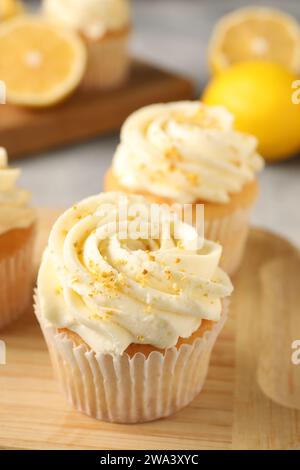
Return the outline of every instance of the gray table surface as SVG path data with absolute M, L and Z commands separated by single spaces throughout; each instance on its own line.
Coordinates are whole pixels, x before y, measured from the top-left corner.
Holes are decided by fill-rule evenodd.
M 218 18 L 228 11 L 251 2 L 238 0 L 134 0 L 134 14 L 135 32 L 132 42 L 132 49 L 134 54 L 173 70 L 182 72 L 196 80 L 199 93 L 208 76 L 206 57 L 207 42 L 213 25 Z M 23 171 L 21 181 L 23 186 L 32 190 L 34 205 L 61 207 L 68 206 L 84 197 L 99 192 L 102 188 L 102 178 L 111 161 L 118 139 L 118 135 L 110 135 L 91 140 L 86 143 L 31 157 L 19 162 Z M 287 162 L 267 166 L 260 178 L 261 184 L 261 196 L 253 215 L 253 223 L 285 235 L 291 240 L 300 245 L 300 157 Z M 280 7 L 300 18 L 300 0 L 273 0 L 254 3 Z

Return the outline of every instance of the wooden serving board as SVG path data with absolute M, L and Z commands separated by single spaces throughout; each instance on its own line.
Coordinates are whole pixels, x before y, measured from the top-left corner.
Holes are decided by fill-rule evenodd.
M 283 347 L 278 351 L 276 337 L 279 331 L 285 337 L 281 322 L 285 324 L 287 335 L 300 339 L 300 323 L 292 315 L 300 306 L 299 289 L 297 285 L 300 274 L 300 260 L 298 251 L 286 241 L 271 233 L 252 228 L 243 265 L 234 280 L 235 288 L 230 317 L 214 349 L 208 376 L 204 389 L 191 405 L 171 417 L 154 422 L 138 425 L 110 424 L 96 421 L 69 408 L 59 390 L 53 375 L 45 344 L 31 308 L 23 318 L 0 333 L 0 337 L 7 344 L 7 364 L 0 367 L 0 448 L 5 449 L 216 449 L 290 449 L 300 447 L 300 401 L 299 384 L 294 379 L 300 375 L 300 365 L 290 369 L 288 353 Z M 50 227 L 57 215 L 55 211 L 43 210 L 40 216 L 40 227 L 37 245 L 36 263 L 45 244 Z M 284 406 L 275 403 L 262 392 L 257 380 L 258 370 L 266 371 L 271 366 L 277 370 L 277 375 L 260 374 L 260 385 L 278 402 L 284 402 Z M 263 318 L 268 318 L 270 328 L 263 329 Z M 267 354 L 260 346 L 269 345 Z M 275 293 L 273 289 L 274 274 L 276 274 Z M 278 329 L 272 315 L 272 311 L 277 319 Z M 281 383 L 277 386 L 281 370 Z M 266 342 L 261 340 L 266 335 Z M 275 294 L 277 301 L 272 300 Z
M 192 82 L 188 79 L 146 63 L 134 60 L 132 66 L 128 81 L 118 88 L 110 91 L 92 90 L 77 90 L 75 94 L 60 105 L 42 110 L 36 110 L 8 105 L 0 105 L 0 139 L 1 145 L 7 148 L 10 157 L 19 157 L 36 152 L 46 151 L 52 148 L 79 141 L 105 133 L 119 129 L 126 117 L 135 110 L 143 106 L 158 102 L 166 102 L 176 100 L 191 99 L 194 94 L 194 87 Z

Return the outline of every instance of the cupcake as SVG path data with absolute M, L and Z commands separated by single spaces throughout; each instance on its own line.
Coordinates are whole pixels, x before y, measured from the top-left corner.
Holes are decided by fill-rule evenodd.
M 130 11 L 129 0 L 44 0 L 43 6 L 43 10 L 46 16 L 50 19 L 65 25 L 74 29 L 82 36 L 86 44 L 88 52 L 88 59 L 86 75 L 83 80 L 83 86 L 87 88 L 101 88 L 105 89 L 115 87 L 121 84 L 126 78 L 128 74 L 130 62 L 128 47 L 129 38 L 131 29 Z
M 20 174 L 19 169 L 7 167 L 7 155 L 5 149 L 0 148 L 0 287 L 0 328 L 4 327 L 22 314 L 25 310 L 28 304 L 32 294 L 32 264 L 33 246 L 35 230 L 35 213 L 33 209 L 27 206 L 31 195 L 26 191 L 16 187 L 16 182 Z
M 164 206 L 159 209 L 159 217 L 151 216 L 151 205 L 142 196 L 127 196 L 121 193 L 103 193 L 84 200 L 60 216 L 52 229 L 47 247 L 44 253 L 38 277 L 35 310 L 47 343 L 54 368 L 67 398 L 76 409 L 98 419 L 114 422 L 129 423 L 151 421 L 171 414 L 185 406 L 200 392 L 206 377 L 211 351 L 227 316 L 227 297 L 231 294 L 232 286 L 228 276 L 218 266 L 222 248 L 218 244 L 200 239 L 195 228 L 186 224 Z
M 257 142 L 254 137 L 235 131 L 233 127 L 233 116 L 222 107 L 208 107 L 197 101 L 191 102 L 186 101 L 166 104 L 157 104 L 145 107 L 132 114 L 125 122 L 121 131 L 121 140 L 114 157 L 112 167 L 106 175 L 104 184 L 105 190 L 142 194 L 152 201 L 171 204 L 192 204 L 192 208 L 196 208 L 196 204 L 203 204 L 205 212 L 205 238 L 222 243 L 223 251 L 221 265 L 229 274 L 233 274 L 240 265 L 248 232 L 250 213 L 258 193 L 258 185 L 255 174 L 263 168 L 263 159 L 257 152 Z

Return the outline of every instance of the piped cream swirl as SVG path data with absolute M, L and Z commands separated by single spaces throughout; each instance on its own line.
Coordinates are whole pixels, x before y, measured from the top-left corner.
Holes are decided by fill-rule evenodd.
M 123 187 L 135 191 L 146 191 L 157 196 L 166 197 L 181 203 L 190 203 L 198 200 L 219 203 L 227 203 L 230 199 L 230 194 L 239 192 L 246 183 L 253 180 L 256 172 L 263 168 L 263 159 L 257 152 L 257 140 L 253 137 L 233 130 L 233 116 L 222 107 L 209 107 L 197 101 L 184 101 L 172 103 L 151 105 L 136 111 L 125 121 L 121 133 L 121 140 L 113 160 L 113 172 Z
M 77 30 L 92 39 L 98 39 L 102 37 L 109 31 L 117 31 L 128 26 L 130 22 L 130 8 L 128 0 L 44 0 L 43 7 L 44 12 L 49 18 L 59 22 Z
M 20 170 L 16 168 L 12 168 L 8 166 L 7 154 L 4 148 L 0 147 L 0 234 L 2 234 L 13 229 L 29 227 L 34 221 L 35 217 L 35 213 L 33 209 L 27 206 L 32 195 L 28 191 L 15 187 L 20 174 Z
M 51 326 L 68 328 L 76 333 L 96 352 L 122 354 L 131 343 L 150 344 L 159 348 L 173 347 L 180 337 L 188 337 L 200 326 L 202 319 L 219 321 L 221 313 L 221 299 L 231 294 L 232 286 L 228 277 L 218 266 L 222 249 L 218 244 L 206 241 L 201 249 L 195 242 L 197 234 L 194 228 L 179 221 L 176 239 L 173 232 L 167 237 L 162 225 L 158 224 L 154 238 L 136 237 L 136 227 L 147 227 L 150 205 L 140 196 L 126 196 L 121 193 L 104 193 L 84 200 L 60 216 L 52 230 L 38 276 L 38 294 L 42 314 Z M 119 208 L 124 206 L 129 208 L 125 212 Z

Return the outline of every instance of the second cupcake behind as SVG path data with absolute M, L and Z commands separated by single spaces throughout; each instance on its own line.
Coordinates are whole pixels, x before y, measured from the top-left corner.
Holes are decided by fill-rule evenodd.
M 106 175 L 104 187 L 106 191 L 119 190 L 129 193 L 140 193 L 155 202 L 203 204 L 205 209 L 205 238 L 220 242 L 223 247 L 222 267 L 231 275 L 239 268 L 242 257 L 249 227 L 250 212 L 257 197 L 258 189 L 256 173 L 263 168 L 263 159 L 257 152 L 257 142 L 254 137 L 235 131 L 233 127 L 233 116 L 222 107 L 208 107 L 197 101 L 187 101 L 152 105 L 141 109 L 131 115 L 124 124 L 121 133 L 121 141 L 115 154 L 112 167 Z

